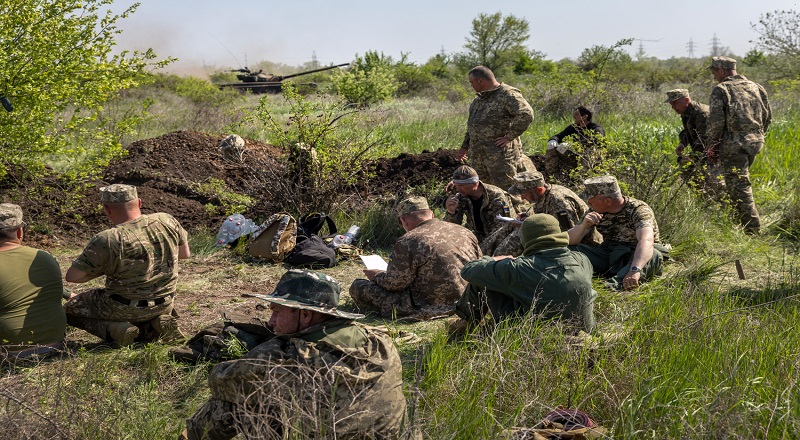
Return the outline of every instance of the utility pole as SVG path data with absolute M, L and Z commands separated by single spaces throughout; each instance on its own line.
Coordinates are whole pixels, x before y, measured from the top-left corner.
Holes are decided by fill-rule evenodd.
M 719 39 L 715 33 L 712 39 L 711 44 L 711 56 L 719 56 L 721 51 L 721 47 Z
M 447 56 L 446 55 L 445 50 L 443 45 L 441 46 L 440 55 L 443 57 Z
M 313 49 L 312 52 L 312 69 L 315 69 L 319 67 L 319 66 L 316 53 Z
M 695 56 L 694 52 L 695 50 L 695 44 L 692 38 L 690 38 L 690 40 L 686 45 L 689 55 L 690 58 L 694 58 Z

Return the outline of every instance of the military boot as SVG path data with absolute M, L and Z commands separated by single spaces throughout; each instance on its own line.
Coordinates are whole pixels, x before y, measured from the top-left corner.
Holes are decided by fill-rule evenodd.
M 186 339 L 184 334 L 180 330 L 177 324 L 177 319 L 170 315 L 161 315 L 149 321 L 151 324 L 161 341 L 167 342 L 176 341 L 181 341 Z
M 106 326 L 108 334 L 115 342 L 121 346 L 129 346 L 133 344 L 135 340 L 139 335 L 139 328 L 128 322 L 109 322 Z

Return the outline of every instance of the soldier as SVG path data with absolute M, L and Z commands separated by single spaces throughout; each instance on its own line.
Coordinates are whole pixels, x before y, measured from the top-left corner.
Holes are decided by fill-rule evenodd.
M 593 114 L 587 107 L 579 106 L 573 113 L 574 124 L 570 125 L 561 132 L 553 136 L 548 140 L 545 158 L 545 168 L 551 180 L 571 181 L 570 173 L 580 165 L 585 170 L 591 170 L 602 160 L 604 152 L 601 140 L 605 133 L 603 127 L 592 121 Z
M 580 328 L 589 333 L 594 327 L 593 303 L 598 294 L 592 289 L 592 266 L 586 255 L 568 249 L 569 235 L 561 231 L 558 221 L 550 214 L 533 214 L 525 220 L 520 228 L 524 247 L 523 257 L 511 258 L 507 256 L 486 257 L 467 263 L 461 271 L 461 276 L 470 283 L 456 306 L 456 314 L 466 322 L 451 324 L 451 330 L 473 326 L 482 320 L 487 311 L 490 311 L 495 322 L 525 314 L 530 310 L 535 314 L 548 318 L 559 317 L 566 320 L 574 319 Z
M 484 246 L 485 239 L 508 224 L 497 217 L 513 218 L 517 214 L 512 198 L 505 190 L 481 181 L 479 176 L 474 169 L 463 164 L 455 170 L 453 174 L 452 184 L 447 186 L 456 191 L 447 200 L 445 206 L 446 210 L 444 221 L 461 225 L 466 217 L 466 227 L 473 232 L 481 244 L 484 253 L 491 254 Z
M 557 219 L 562 231 L 567 231 L 580 222 L 588 207 L 582 199 L 568 188 L 558 185 L 546 183 L 542 174 L 538 171 L 519 173 L 514 176 L 514 183 L 507 192 L 512 195 L 518 195 L 524 200 L 532 204 L 531 208 L 534 213 L 543 213 L 551 215 Z M 494 235 L 485 241 L 489 242 L 500 239 L 500 244 L 496 246 L 493 255 L 506 255 L 517 256 L 522 254 L 523 248 L 519 223 L 510 223 L 512 229 L 501 237 L 499 233 Z M 582 243 L 599 245 L 602 241 L 602 237 L 595 229 L 591 234 L 587 234 L 582 241 Z M 517 216 L 517 220 L 524 220 L 528 214 L 523 213 Z
M 22 245 L 25 224 L 21 207 L 15 204 L 3 203 L 0 207 L 0 360 L 8 358 L 24 358 L 35 355 L 42 355 L 61 349 L 66 327 L 66 318 L 61 303 L 63 288 L 60 268 L 56 260 L 47 252 Z
M 682 168 L 682 177 L 703 191 L 715 196 L 719 191 L 720 187 L 719 172 L 719 167 L 709 161 L 706 155 L 707 144 L 706 139 L 706 123 L 709 112 L 709 106 L 699 103 L 692 100 L 687 89 L 675 89 L 667 92 L 667 98 L 665 102 L 670 104 L 674 111 L 680 115 L 683 129 L 679 134 L 679 143 L 675 150 L 678 164 Z
M 518 89 L 498 82 L 489 68 L 478 65 L 469 72 L 469 80 L 477 96 L 470 105 L 467 132 L 458 153 L 459 159 L 464 160 L 469 150 L 472 160 L 472 165 L 483 178 L 484 182 L 504 188 L 511 185 L 514 174 L 524 171 L 532 171 L 536 169 L 529 157 L 525 155 L 519 138 L 527 129 L 533 120 L 533 110 Z
M 712 89 L 706 135 L 709 143 L 707 154 L 709 158 L 718 160 L 731 201 L 734 205 L 741 223 L 746 233 L 757 233 L 760 229 L 760 221 L 759 214 L 755 206 L 749 174 L 749 169 L 764 144 L 764 136 L 771 122 L 771 110 L 765 89 L 760 85 L 749 80 L 736 72 L 736 60 L 725 57 L 714 57 L 709 67 L 714 79 L 720 83 Z
M 269 303 L 272 314 L 268 323 L 276 337 L 258 345 L 241 358 L 217 364 L 208 375 L 212 398 L 187 421 L 187 428 L 180 438 L 222 440 L 230 439 L 240 433 L 247 438 L 282 438 L 298 436 L 305 438 L 398 438 L 406 404 L 402 389 L 402 364 L 398 353 L 389 337 L 383 332 L 356 324 L 353 320 L 364 316 L 337 310 L 341 287 L 336 280 L 322 273 L 305 270 L 292 269 L 284 274 L 271 294 L 258 297 Z
M 640 283 L 660 274 L 663 259 L 662 250 L 667 251 L 660 244 L 659 230 L 653 211 L 645 202 L 622 195 L 616 178 L 612 176 L 601 176 L 584 180 L 585 194 L 590 209 L 585 215 L 580 223 L 568 231 L 570 245 L 577 245 L 572 248 L 587 255 L 591 261 L 595 274 L 602 277 L 610 277 L 608 286 L 614 288 L 635 289 Z M 579 243 L 592 229 L 597 229 L 602 235 L 604 240 L 598 247 Z
M 401 223 L 406 232 L 395 244 L 391 260 L 386 271 L 369 269 L 363 270 L 367 279 L 358 279 L 353 282 L 349 290 L 350 295 L 360 308 L 377 311 L 382 317 L 410 317 L 422 319 L 450 312 L 466 286 L 466 282 L 458 275 L 466 262 L 479 258 L 482 254 L 476 238 L 473 233 L 461 226 L 435 219 L 425 198 L 414 196 L 398 203 L 397 212 Z
M 137 339 L 151 341 L 160 337 L 165 340 L 182 338 L 173 310 L 173 302 L 177 281 L 178 260 L 188 258 L 190 254 L 186 232 L 174 217 L 165 213 L 141 215 L 141 201 L 134 186 L 114 184 L 100 189 L 100 198 L 106 215 L 115 227 L 103 231 L 94 236 L 81 254 L 67 271 L 65 278 L 67 282 L 84 283 L 105 274 L 105 288 L 90 289 L 74 296 L 64 305 L 68 324 L 85 330 L 107 341 L 114 341 L 123 346 L 131 345 Z

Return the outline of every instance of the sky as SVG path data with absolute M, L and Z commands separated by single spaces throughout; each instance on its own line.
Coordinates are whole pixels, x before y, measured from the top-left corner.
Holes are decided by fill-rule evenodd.
M 123 32 L 117 39 L 119 49 L 140 50 L 151 48 L 162 58 L 168 56 L 179 58 L 167 71 L 182 74 L 201 74 L 215 69 L 238 68 L 266 60 L 298 67 L 315 57 L 321 65 L 345 63 L 369 50 L 376 50 L 397 59 L 405 52 L 409 60 L 420 64 L 442 51 L 449 54 L 462 51 L 473 20 L 480 14 L 500 13 L 527 19 L 530 25 L 529 48 L 545 53 L 547 59 L 577 58 L 584 49 L 596 45 L 610 46 L 624 37 L 637 39 L 628 50 L 632 55 L 641 47 L 647 56 L 662 58 L 689 56 L 689 43 L 693 41 L 695 57 L 708 56 L 715 35 L 720 45 L 741 56 L 754 47 L 752 41 L 759 36 L 750 28 L 764 13 L 787 9 L 800 10 L 799 0 L 677 0 L 652 2 L 644 0 L 555 0 L 477 1 L 471 0 L 335 1 L 307 0 L 279 1 L 141 0 L 137 11 L 118 25 Z M 134 0 L 115 0 L 112 11 L 119 12 L 133 4 Z

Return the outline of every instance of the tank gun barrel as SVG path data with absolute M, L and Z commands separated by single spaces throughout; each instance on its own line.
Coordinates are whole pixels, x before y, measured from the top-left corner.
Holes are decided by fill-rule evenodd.
M 349 65 L 351 63 L 341 63 L 343 64 L 329 66 L 312 70 L 301 72 L 296 73 L 283 76 L 279 76 L 274 79 L 276 81 L 280 81 L 298 76 L 310 74 L 328 70 Z

